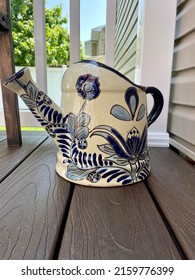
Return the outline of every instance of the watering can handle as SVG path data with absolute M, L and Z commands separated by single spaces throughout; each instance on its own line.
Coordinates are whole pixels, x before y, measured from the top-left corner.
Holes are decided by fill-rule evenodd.
M 147 118 L 148 120 L 148 127 L 158 118 L 162 110 L 164 103 L 163 95 L 162 94 L 157 88 L 153 87 L 147 87 L 145 91 L 147 95 L 148 94 L 151 94 L 154 100 L 154 104 L 152 109 Z

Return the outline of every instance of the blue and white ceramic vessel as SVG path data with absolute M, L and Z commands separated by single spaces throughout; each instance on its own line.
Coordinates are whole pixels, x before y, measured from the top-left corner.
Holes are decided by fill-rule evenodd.
M 32 79 L 28 68 L 23 69 L 5 81 L 4 85 L 18 94 L 23 100 L 36 118 L 53 139 L 58 147 L 57 163 L 56 170 L 58 174 L 69 181 L 86 186 L 103 187 L 123 186 L 135 183 L 146 179 L 150 172 L 148 148 L 147 143 L 147 129 L 158 117 L 163 107 L 163 97 L 159 90 L 153 87 L 147 87 L 139 86 L 133 83 L 127 78 L 115 70 L 103 64 L 93 61 L 86 60 L 73 64 L 65 73 L 62 80 L 62 92 L 61 109 L 40 89 Z M 146 94 L 151 94 L 154 100 L 154 104 L 149 116 L 147 112 Z

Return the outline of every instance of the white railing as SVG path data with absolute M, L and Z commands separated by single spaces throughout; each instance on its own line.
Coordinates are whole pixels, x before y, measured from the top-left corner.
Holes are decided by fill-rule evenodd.
M 35 46 L 35 55 L 36 75 L 36 81 L 42 89 L 46 92 L 47 92 L 47 76 L 46 55 L 46 46 L 45 17 L 45 0 L 35 0 L 33 1 L 34 19 L 34 26 Z
M 35 44 L 35 62 L 37 70 L 36 80 L 39 85 L 47 92 L 46 52 L 45 25 L 45 12 L 44 14 L 45 6 L 45 0 L 33 0 L 34 10 L 34 22 Z M 80 0 L 70 0 L 70 64 L 80 60 Z M 106 54 L 105 52 L 106 64 L 113 66 L 114 54 L 114 33 L 115 27 L 116 5 L 116 0 L 107 0 L 106 26 Z M 98 1 L 97 4 L 98 7 Z
M 153 85 L 160 89 L 164 96 L 164 108 L 162 113 L 158 120 L 149 129 L 149 143 L 153 146 L 169 146 L 169 136 L 167 132 L 167 126 L 168 110 L 170 87 L 172 58 L 173 54 L 174 32 L 176 8 L 176 4 L 177 0 L 168 1 L 160 0 L 138 0 L 128 0 L 138 7 L 138 12 L 136 40 L 135 82 L 142 85 L 147 86 Z M 35 29 L 35 52 L 36 74 L 36 81 L 43 90 L 47 92 L 47 87 L 50 96 L 51 86 L 48 84 L 47 79 L 45 29 L 45 15 L 45 0 L 33 0 L 34 9 Z M 115 30 L 117 3 L 122 3 L 122 8 L 126 7 L 126 0 L 105 0 L 107 5 L 106 20 L 105 55 L 105 63 L 113 67 L 114 58 L 115 38 Z M 70 63 L 80 60 L 80 0 L 69 0 L 70 6 Z M 38 123 L 31 113 L 27 111 L 20 111 L 21 126 L 37 126 Z M 60 89 L 60 82 L 55 81 L 55 95 L 61 96 L 61 92 L 57 90 L 57 85 Z M 124 30 L 122 34 L 128 46 L 130 43 L 127 37 Z M 4 120 L 3 113 L 0 111 L 0 125 L 2 125 L 1 120 Z M 153 102 L 149 100 L 149 109 Z M 98 9 L 98 0 L 96 2 Z M 132 15 L 128 14 L 129 18 Z M 129 67 L 128 62 L 126 67 Z M 51 92 L 52 99 L 53 97 Z
M 60 101 L 59 103 L 61 93 L 60 88 L 60 75 L 63 71 L 63 69 L 56 69 L 57 74 L 54 85 L 51 81 L 50 76 L 52 69 L 47 68 L 46 59 L 46 47 L 45 24 L 45 0 L 33 0 L 34 20 L 34 25 L 35 47 L 35 71 L 33 75 L 37 83 L 42 89 L 50 95 L 53 100 L 57 101 L 56 103 L 60 106 Z M 70 12 L 70 64 L 80 60 L 80 0 L 69 0 Z M 107 65 L 113 66 L 114 54 L 114 34 L 115 26 L 116 4 L 116 0 L 105 0 L 107 5 L 106 22 L 106 38 L 105 43 L 106 47 L 105 60 Z M 27 109 L 25 111 L 26 106 L 19 100 L 20 110 L 21 126 L 39 126 L 39 124 L 36 120 Z M 1 87 L 0 89 L 0 126 L 4 126 L 4 115 L 2 110 L 3 108 L 1 94 Z M 98 6 L 98 0 L 97 3 Z

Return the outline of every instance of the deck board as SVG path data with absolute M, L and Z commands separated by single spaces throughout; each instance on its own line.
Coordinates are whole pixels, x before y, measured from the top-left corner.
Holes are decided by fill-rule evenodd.
M 20 147 L 8 147 L 6 139 L 5 141 L 0 142 L 0 182 L 14 169 L 31 153 L 44 141 L 46 140 L 46 136 L 24 136 L 23 139 L 23 145 Z
M 51 140 L 47 140 L 39 147 L 23 162 L 1 183 L 0 192 L 0 259 L 52 259 L 56 249 L 56 245 L 59 240 L 59 235 L 66 210 L 67 203 L 69 199 L 71 191 L 70 183 L 68 183 L 57 175 L 55 171 L 56 157 L 56 148 Z M 25 149 L 29 149 L 27 145 Z
M 152 172 L 147 181 L 148 186 L 153 194 L 166 218 L 184 253 L 188 259 L 195 259 L 195 168 L 168 148 L 154 148 L 150 150 L 151 160 L 151 166 Z
M 162 220 L 144 184 L 140 183 L 128 187 L 114 188 L 93 188 L 76 186 L 73 196 L 63 238 L 60 252 L 59 259 L 182 259 Z
M 6 132 L 4 131 L 0 131 L 0 142 L 4 141 L 6 138 Z
M 39 136 L 35 133 L 23 135 L 23 147 L 7 148 L 6 141 L 0 142 L 0 177 L 2 181 L 0 185 L 0 259 L 51 259 L 55 258 L 62 259 L 171 259 L 180 259 L 184 256 L 188 259 L 195 259 L 195 168 L 169 149 L 165 148 L 151 148 L 150 151 L 152 172 L 146 182 L 119 188 L 94 188 L 75 186 L 74 194 L 72 185 L 57 175 L 55 171 L 56 157 L 56 148 L 51 139 L 46 139 L 45 134 Z

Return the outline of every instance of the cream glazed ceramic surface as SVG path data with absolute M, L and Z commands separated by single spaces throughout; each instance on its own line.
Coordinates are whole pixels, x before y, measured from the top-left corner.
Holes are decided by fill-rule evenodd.
M 94 61 L 82 61 L 72 65 L 65 73 L 62 80 L 62 91 L 61 108 L 58 107 L 47 95 L 41 91 L 32 79 L 28 69 L 23 69 L 5 81 L 5 85 L 20 95 L 33 114 L 54 140 L 58 147 L 57 163 L 56 168 L 57 173 L 64 178 L 75 183 L 88 186 L 104 187 L 123 186 L 144 180 L 150 173 L 149 159 L 147 143 L 147 128 L 159 115 L 163 106 L 163 97 L 159 90 L 153 87 L 147 87 L 137 86 L 117 71 L 103 64 L 98 63 Z M 146 94 L 150 93 L 154 99 L 154 105 L 149 115 L 147 113 Z

